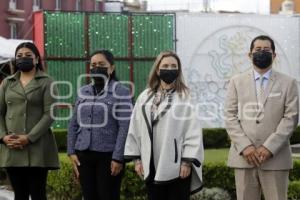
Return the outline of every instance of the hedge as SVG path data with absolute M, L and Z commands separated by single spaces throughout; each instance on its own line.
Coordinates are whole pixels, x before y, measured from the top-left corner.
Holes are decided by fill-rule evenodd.
M 228 148 L 230 145 L 230 140 L 226 131 L 224 128 L 207 128 L 203 129 L 203 137 L 204 147 L 205 149 L 209 149 L 214 148 L 212 149 L 223 148 Z M 67 137 L 67 131 L 64 129 L 54 129 L 53 133 L 54 132 L 56 139 L 59 151 L 61 152 L 65 152 L 66 151 Z M 290 140 L 290 144 L 295 144 L 300 143 L 300 126 L 296 128 L 296 129 Z
M 61 169 L 57 171 L 50 171 L 48 179 L 48 188 L 49 199 L 65 200 L 70 199 L 75 200 L 80 198 L 80 189 L 79 185 L 73 176 L 71 163 L 65 154 L 60 154 Z M 204 187 L 209 188 L 217 187 L 222 188 L 229 192 L 233 199 L 235 199 L 235 189 L 234 174 L 232 169 L 228 168 L 224 162 L 217 163 L 204 163 L 203 170 Z M 121 188 L 121 199 L 124 200 L 130 199 L 135 200 L 141 200 L 146 199 L 146 189 L 143 181 L 135 174 L 134 167 L 132 163 L 127 163 L 125 174 Z M 300 160 L 294 160 L 294 168 L 290 174 L 290 182 L 288 195 L 290 200 L 296 199 L 300 199 L 300 181 L 296 181 L 300 179 Z
M 49 172 L 47 187 L 47 191 L 49 199 L 64 200 L 81 200 L 80 188 L 79 184 L 73 175 L 72 166 L 68 157 L 64 154 L 60 154 L 60 162 L 61 166 L 60 170 L 52 171 Z M 228 168 L 224 162 L 217 163 L 204 163 L 203 172 L 204 188 L 213 188 L 215 187 L 222 188 L 227 191 L 231 195 L 232 199 L 235 199 L 235 189 L 234 174 L 232 169 Z M 128 163 L 126 166 L 125 174 L 121 188 L 121 200 L 125 200 L 129 199 L 134 200 L 142 200 L 146 199 L 146 190 L 144 182 L 135 174 L 134 168 L 132 163 Z M 300 160 L 294 160 L 294 169 L 290 173 L 290 182 L 288 192 L 288 200 L 300 200 Z
M 60 170 L 50 171 L 48 176 L 47 189 L 49 199 L 64 200 L 81 200 L 80 187 L 79 183 L 74 176 L 71 163 L 69 159 L 66 154 L 60 154 Z M 121 188 L 121 200 L 126 200 L 130 199 L 135 200 L 141 200 L 146 199 L 146 189 L 144 183 L 135 173 L 134 169 L 133 164 L 130 163 L 126 165 L 125 174 Z

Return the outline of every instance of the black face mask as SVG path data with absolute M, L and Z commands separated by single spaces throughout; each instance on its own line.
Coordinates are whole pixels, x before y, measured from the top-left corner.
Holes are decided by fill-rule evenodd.
M 165 83 L 170 84 L 174 82 L 178 76 L 178 69 L 167 70 L 165 69 L 160 69 L 159 78 L 165 82 Z
M 104 67 L 95 67 L 90 70 L 91 75 L 93 75 L 94 82 L 96 86 L 104 86 L 106 79 L 107 81 L 108 75 L 108 68 Z
M 23 72 L 28 72 L 32 70 L 35 66 L 33 62 L 33 58 L 25 57 L 23 58 L 18 58 L 16 61 L 16 65 L 17 69 Z
M 269 67 L 272 63 L 272 53 L 265 51 L 260 51 L 256 52 L 252 54 L 253 58 L 252 57 L 253 61 L 253 64 L 259 68 L 261 69 L 265 69 Z

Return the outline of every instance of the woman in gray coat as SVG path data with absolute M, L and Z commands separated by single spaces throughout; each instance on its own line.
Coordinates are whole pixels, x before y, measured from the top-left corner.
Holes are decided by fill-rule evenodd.
M 190 192 L 195 192 L 200 190 L 202 186 L 202 171 L 201 166 L 203 159 L 202 131 L 194 107 L 190 102 L 188 90 L 183 81 L 181 65 L 179 58 L 175 53 L 168 51 L 160 53 L 156 59 L 149 77 L 148 88 L 140 94 L 135 105 L 131 119 L 125 147 L 125 159 L 134 159 L 135 165 L 135 169 L 138 175 L 145 180 L 148 191 L 149 200 L 189 200 Z
M 53 81 L 43 70 L 39 52 L 35 45 L 29 42 L 20 44 L 17 48 L 15 52 L 17 72 L 13 75 L 3 80 L 0 87 L 0 167 L 5 167 L 7 172 L 15 194 L 15 200 L 28 200 L 30 195 L 32 200 L 42 200 L 46 199 L 46 191 L 47 173 L 49 169 L 59 169 L 58 154 L 54 136 L 51 131 L 50 126 L 53 121 L 51 114 L 55 101 L 54 96 L 57 92 L 56 88 L 51 86 Z

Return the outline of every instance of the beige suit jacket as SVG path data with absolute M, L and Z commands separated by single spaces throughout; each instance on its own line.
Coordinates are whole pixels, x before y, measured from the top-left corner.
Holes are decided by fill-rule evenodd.
M 265 94 L 261 104 L 257 103 L 256 92 L 253 69 L 234 77 L 230 81 L 227 92 L 227 97 L 225 105 L 225 126 L 231 140 L 231 146 L 228 159 L 228 166 L 235 168 L 251 168 L 255 166 L 248 164 L 241 154 L 247 146 L 252 145 L 258 147 L 262 145 L 272 152 L 273 156 L 259 167 L 266 170 L 284 170 L 292 168 L 292 164 L 291 151 L 289 141 L 290 137 L 298 123 L 298 92 L 296 80 L 288 76 L 273 70 L 267 86 L 265 90 Z

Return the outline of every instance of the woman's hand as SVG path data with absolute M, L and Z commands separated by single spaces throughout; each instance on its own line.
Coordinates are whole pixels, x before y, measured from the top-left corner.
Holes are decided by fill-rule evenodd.
M 191 163 L 185 162 L 184 161 L 181 163 L 180 170 L 180 178 L 181 178 L 183 179 L 188 177 L 191 173 Z
M 112 176 L 116 176 L 120 173 L 123 168 L 123 164 L 121 163 L 119 163 L 115 161 L 111 161 L 111 174 Z
M 19 134 L 17 140 L 20 145 L 22 145 L 22 147 L 26 146 L 29 142 L 28 136 L 25 134 L 21 134 L 20 136 Z
M 11 135 L 5 135 L 2 140 L 3 140 L 3 141 L 6 145 L 8 148 L 13 149 L 22 149 L 23 147 L 18 140 L 19 136 L 18 136 L 14 134 L 9 134 Z
M 142 162 L 141 160 L 136 160 L 134 161 L 135 165 L 135 170 L 138 176 L 143 179 L 144 173 Z
M 76 154 L 73 154 L 69 156 L 72 163 L 73 168 L 75 175 L 75 176 L 78 180 L 79 176 L 79 173 L 78 166 L 80 166 L 80 163 L 78 158 Z

